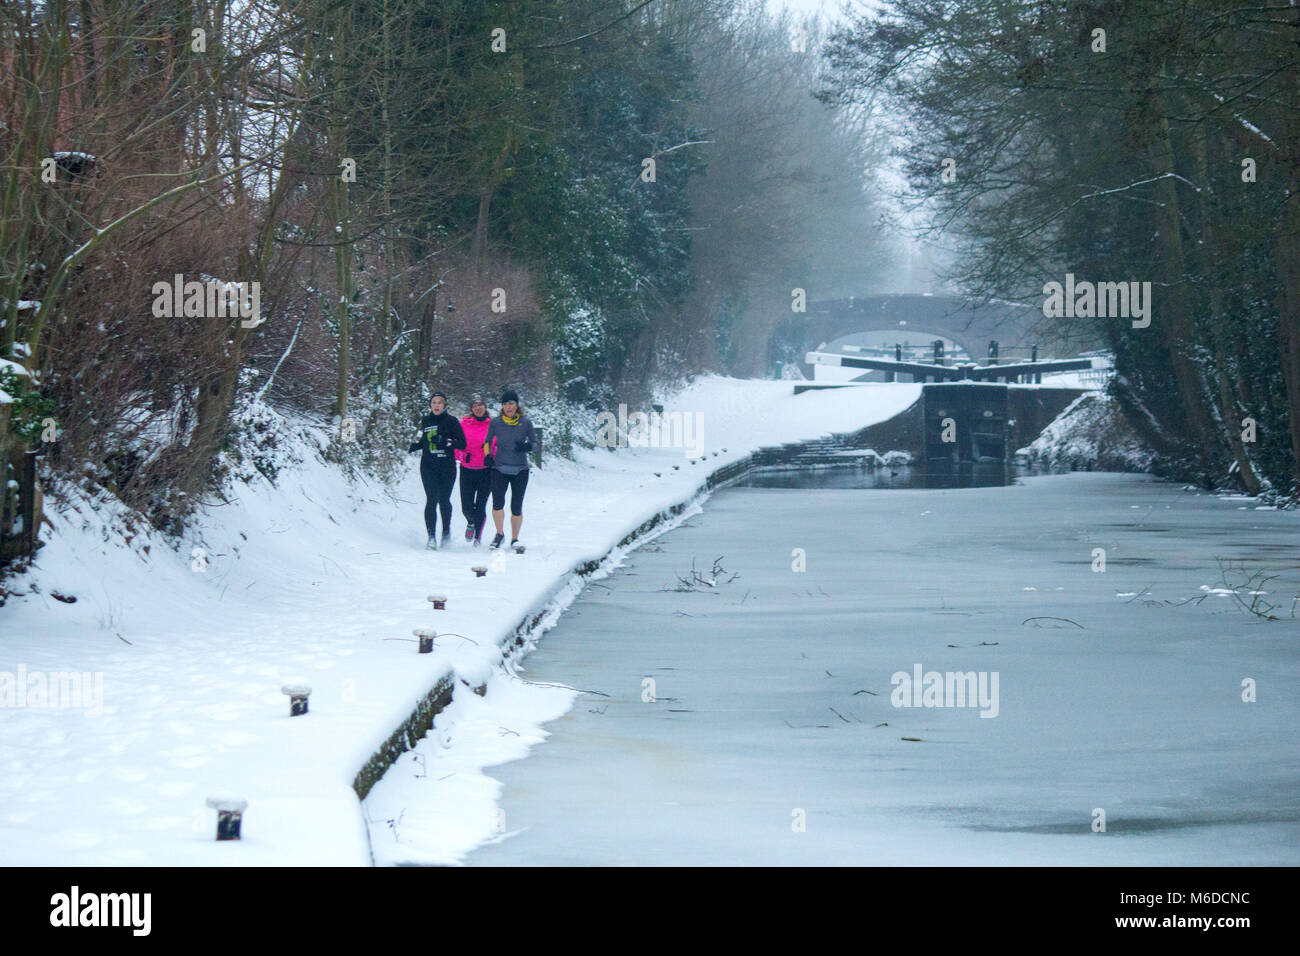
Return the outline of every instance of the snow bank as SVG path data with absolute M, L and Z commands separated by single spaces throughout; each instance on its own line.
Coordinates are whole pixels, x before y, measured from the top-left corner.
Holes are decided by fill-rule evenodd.
M 1068 406 L 1030 445 L 1017 451 L 1017 458 L 1031 467 L 1054 471 L 1094 470 L 1098 471 L 1145 472 L 1149 470 L 1155 457 L 1154 452 L 1145 446 L 1129 426 L 1114 400 L 1099 391 L 1082 395 Z

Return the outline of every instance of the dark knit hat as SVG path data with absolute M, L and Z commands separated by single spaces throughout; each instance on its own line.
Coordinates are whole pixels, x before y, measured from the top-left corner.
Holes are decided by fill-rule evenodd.
M 501 404 L 504 404 L 508 402 L 513 402 L 518 403 L 519 399 L 518 395 L 513 389 L 506 389 L 501 396 Z

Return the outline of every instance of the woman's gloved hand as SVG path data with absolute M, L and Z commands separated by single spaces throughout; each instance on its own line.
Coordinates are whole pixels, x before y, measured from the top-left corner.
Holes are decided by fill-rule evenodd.
M 417 441 L 410 445 L 408 452 L 415 452 L 421 450 L 422 442 Z
M 484 456 L 483 463 L 485 467 L 491 467 L 495 464 L 495 459 L 493 455 L 488 454 Z
M 532 449 L 532 440 L 526 438 L 515 441 L 515 451 L 530 452 Z

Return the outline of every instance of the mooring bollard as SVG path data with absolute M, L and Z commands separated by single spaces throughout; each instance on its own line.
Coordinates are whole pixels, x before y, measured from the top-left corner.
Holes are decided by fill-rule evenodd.
M 434 641 L 437 635 L 435 630 L 426 628 L 415 628 L 412 633 L 419 639 L 419 653 L 423 654 L 432 653 Z
M 284 685 L 281 692 L 290 697 L 291 708 L 289 716 L 298 716 L 308 713 L 308 698 L 311 693 L 311 687 L 304 685 Z
M 242 814 L 248 805 L 246 800 L 229 797 L 207 797 L 206 804 L 217 811 L 217 828 L 216 841 L 241 839 L 240 833 Z
M 445 595 L 428 595 L 427 600 L 432 603 L 434 610 L 441 610 L 445 609 L 446 599 Z
M 481 578 L 486 575 L 488 569 L 484 566 L 474 566 L 472 569 L 476 576 Z

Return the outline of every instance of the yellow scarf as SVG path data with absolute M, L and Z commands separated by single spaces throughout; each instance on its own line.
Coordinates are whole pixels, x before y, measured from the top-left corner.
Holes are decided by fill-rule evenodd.
M 501 419 L 505 424 L 513 426 L 518 424 L 520 419 L 518 414 L 513 418 L 508 417 L 502 412 Z

